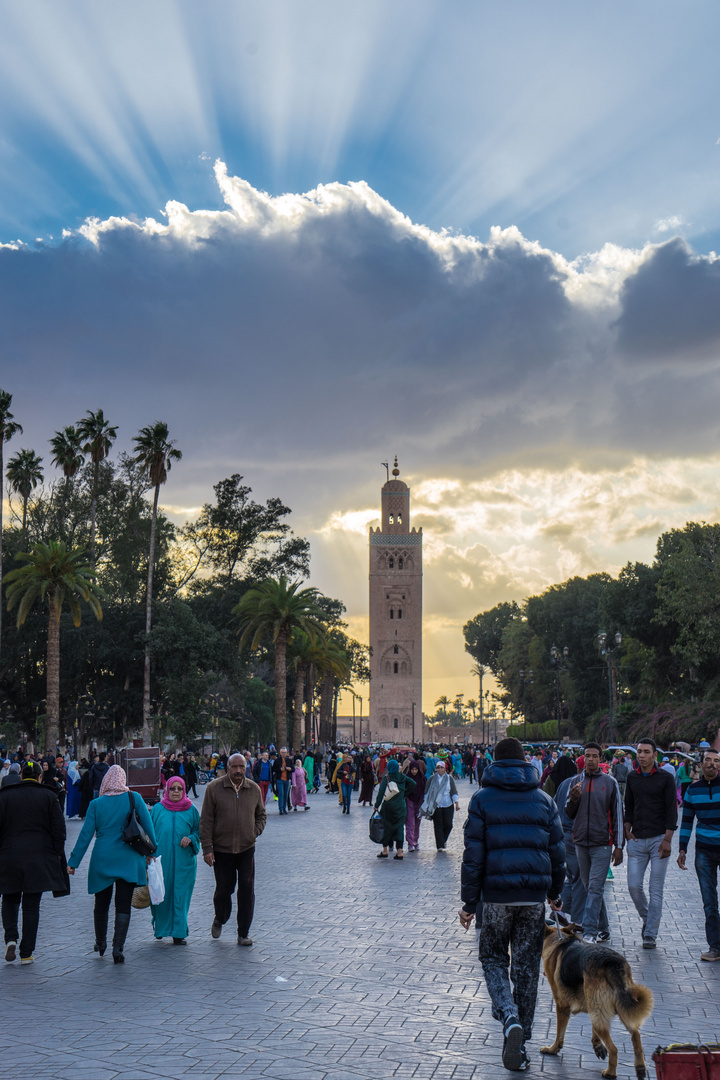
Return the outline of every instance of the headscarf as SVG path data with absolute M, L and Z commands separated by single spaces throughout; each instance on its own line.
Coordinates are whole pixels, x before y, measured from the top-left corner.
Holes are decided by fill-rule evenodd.
M 387 764 L 387 774 L 395 774 L 399 772 L 399 762 L 395 759 L 390 759 Z
M 42 776 L 40 780 L 41 784 L 55 787 L 57 786 L 56 777 L 56 769 L 54 764 L 47 762 L 47 769 L 43 769 Z
M 67 771 L 70 782 L 74 784 L 78 782 L 81 778 L 78 768 L 78 764 L 77 760 L 72 760 L 68 766 Z
M 577 775 L 577 768 L 574 762 L 569 758 L 564 756 L 559 758 L 549 773 L 549 778 L 555 786 L 556 792 L 562 782 L 569 777 Z
M 15 773 L 19 774 L 21 771 L 21 765 L 17 762 L 13 762 L 10 766 L 9 773 Z
M 416 806 L 422 805 L 427 781 L 421 770 L 418 761 L 412 761 L 409 767 L 407 775 L 416 783 L 414 789 L 406 794 L 407 801 L 412 803 Z M 413 769 L 417 770 L 417 776 L 411 775 Z
M 161 800 L 162 805 L 166 809 L 174 812 L 179 811 L 186 810 L 192 807 L 192 801 L 186 796 L 186 784 L 182 777 L 178 776 L 172 776 L 169 779 Z M 181 784 L 183 791 L 183 797 L 178 801 L 172 801 L 169 797 L 169 787 L 178 783 Z
M 105 774 L 102 780 L 99 792 L 99 796 L 116 796 L 128 792 L 127 780 L 125 771 L 118 765 L 112 765 Z

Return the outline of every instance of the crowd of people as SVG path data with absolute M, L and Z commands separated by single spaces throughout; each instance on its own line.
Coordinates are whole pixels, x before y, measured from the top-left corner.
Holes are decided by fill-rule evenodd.
M 109 914 L 114 896 L 113 961 L 121 964 L 133 906 L 141 906 L 148 882 L 148 864 L 162 860 L 165 895 L 150 898 L 153 934 L 179 945 L 187 943 L 189 911 L 200 853 L 215 875 L 211 937 L 219 939 L 232 914 L 232 895 L 236 894 L 237 942 L 248 947 L 254 910 L 255 844 L 266 826 L 268 802 L 276 801 L 278 815 L 310 810 L 309 799 L 324 790 L 345 816 L 351 813 L 353 797 L 381 821 L 379 859 L 400 860 L 420 848 L 422 820 L 432 822 L 432 841 L 438 854 L 444 852 L 460 805 L 461 780 L 467 782 L 470 797 L 464 831 L 460 923 L 466 928 L 477 919 L 480 958 L 495 1017 L 503 1024 L 505 1067 L 524 1071 L 534 1015 L 547 901 L 554 912 L 564 912 L 587 944 L 609 941 L 612 934 L 603 892 L 612 868 L 627 858 L 627 888 L 638 915 L 642 947 L 655 950 L 662 922 L 664 885 L 681 806 L 678 867 L 685 871 L 691 834 L 695 826 L 695 866 L 704 907 L 707 944 L 701 960 L 720 961 L 720 917 L 716 879 L 720 864 L 720 753 L 705 742 L 694 755 L 662 755 L 648 736 L 631 749 L 609 750 L 590 740 L 578 748 L 554 746 L 526 750 L 517 739 L 504 738 L 494 747 L 388 749 L 363 747 L 328 748 L 296 756 L 285 747 L 215 756 L 202 762 L 211 778 L 199 812 L 193 801 L 199 763 L 190 753 L 166 754 L 162 764 L 162 797 L 150 810 L 138 793 L 129 790 L 124 770 L 101 751 L 84 764 L 47 753 L 40 761 L 19 752 L 3 759 L 0 784 L 0 888 L 6 960 L 33 963 L 42 892 L 64 896 L 92 841 L 87 890 L 94 896 L 94 950 L 101 956 L 107 951 Z M 83 826 L 66 861 L 66 815 L 83 817 Z M 146 847 L 127 839 L 131 818 Z

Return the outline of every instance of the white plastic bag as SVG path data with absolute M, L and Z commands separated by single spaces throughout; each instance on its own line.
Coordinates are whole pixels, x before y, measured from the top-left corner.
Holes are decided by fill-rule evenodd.
M 147 870 L 147 875 L 148 887 L 152 905 L 159 905 L 164 901 L 165 893 L 164 880 L 160 855 L 149 863 Z

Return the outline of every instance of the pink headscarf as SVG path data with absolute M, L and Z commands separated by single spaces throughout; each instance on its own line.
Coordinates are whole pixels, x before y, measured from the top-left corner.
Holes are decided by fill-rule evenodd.
M 99 792 L 100 796 L 108 795 L 113 796 L 119 795 L 128 792 L 126 773 L 119 765 L 111 765 L 102 780 Z
M 161 800 L 162 805 L 167 809 L 171 811 L 177 811 L 186 810 L 192 807 L 192 801 L 186 796 L 186 786 L 182 777 L 176 775 L 169 778 Z M 181 784 L 183 791 L 183 798 L 174 803 L 169 797 L 169 790 L 172 785 L 177 783 Z

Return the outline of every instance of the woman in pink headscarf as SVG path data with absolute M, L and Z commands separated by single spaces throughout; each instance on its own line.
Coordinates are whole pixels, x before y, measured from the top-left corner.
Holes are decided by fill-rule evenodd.
M 197 856 L 200 850 L 199 825 L 199 814 L 191 800 L 187 797 L 184 779 L 179 776 L 170 776 L 162 798 L 153 808 L 152 815 L 158 846 L 157 855 L 161 856 L 166 896 L 160 905 L 151 905 L 154 934 L 156 938 L 171 937 L 175 945 L 185 944 L 188 933 L 188 913 L 196 878 Z
M 133 805 L 139 821 L 152 842 L 156 843 L 154 828 L 148 809 L 140 795 L 128 790 L 125 771 L 119 765 L 112 765 L 104 775 L 98 797 L 90 802 L 82 829 L 68 861 L 68 872 L 73 875 L 83 859 L 91 840 L 95 837 L 88 873 L 88 893 L 95 895 L 94 917 L 95 931 L 94 950 L 102 957 L 107 947 L 108 912 L 113 894 L 115 890 L 115 922 L 112 949 L 113 960 L 117 964 L 124 962 L 124 946 L 130 923 L 132 895 L 135 887 L 146 884 L 146 858 L 135 851 L 123 840 L 122 833 Z

